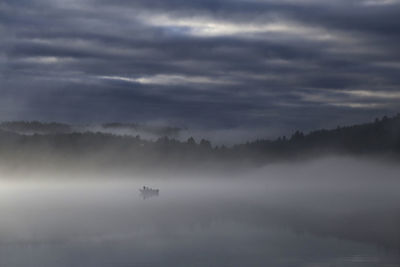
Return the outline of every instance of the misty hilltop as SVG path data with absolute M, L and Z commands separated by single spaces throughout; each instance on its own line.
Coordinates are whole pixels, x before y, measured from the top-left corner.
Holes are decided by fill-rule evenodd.
M 44 164 L 48 166 L 71 166 L 93 168 L 97 167 L 133 169 L 182 168 L 200 168 L 205 165 L 221 166 L 259 165 L 282 160 L 307 159 L 319 156 L 334 154 L 360 156 L 388 156 L 396 159 L 400 154 L 400 114 L 390 118 L 386 116 L 369 123 L 343 127 L 339 126 L 335 129 L 327 130 L 323 129 L 305 133 L 297 131 L 289 137 L 283 136 L 273 140 L 263 139 L 227 147 L 212 145 L 210 141 L 203 139 L 197 141 L 192 137 L 183 142 L 171 137 L 178 132 L 179 128 L 168 127 L 160 128 L 146 128 L 139 125 L 114 123 L 101 125 L 102 129 L 129 129 L 136 131 L 151 132 L 160 136 L 156 141 L 143 139 L 138 135 L 134 136 L 125 134 L 119 135 L 109 132 L 96 131 L 97 128 L 76 131 L 71 125 L 56 123 L 24 122 L 5 122 L 0 125 L 0 161 L 10 166 L 14 166 Z
M 28 121 L 7 121 L 0 123 L 0 129 L 6 131 L 25 135 L 40 134 L 63 134 L 83 132 L 90 132 L 107 133 L 117 135 L 134 135 L 132 136 L 141 135 L 151 138 L 164 137 L 164 136 L 176 138 L 182 130 L 181 128 L 168 126 L 161 126 L 149 125 L 134 123 L 121 123 L 117 122 L 98 124 L 91 124 L 73 125 L 64 123 L 52 122 Z

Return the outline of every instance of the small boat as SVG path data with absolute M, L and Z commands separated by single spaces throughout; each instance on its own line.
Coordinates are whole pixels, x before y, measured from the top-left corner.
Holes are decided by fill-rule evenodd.
M 154 189 L 149 187 L 143 186 L 144 187 L 138 190 L 142 193 L 148 193 L 150 192 L 154 193 L 158 193 L 159 191 L 159 189 Z
M 159 194 L 159 189 L 154 189 L 149 187 L 143 186 L 143 188 L 139 189 L 140 193 L 143 198 L 144 199 L 155 196 L 158 196 Z

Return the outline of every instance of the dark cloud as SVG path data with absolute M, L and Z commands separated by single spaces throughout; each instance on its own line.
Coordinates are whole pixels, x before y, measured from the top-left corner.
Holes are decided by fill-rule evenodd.
M 272 133 L 287 133 L 297 128 L 308 129 L 369 120 L 376 116 L 396 113 L 399 108 L 400 93 L 399 86 L 400 54 L 397 45 L 400 39 L 400 3 L 396 0 L 388 1 L 336 0 L 328 3 L 310 0 L 299 1 L 201 0 L 190 1 L 176 0 L 133 1 L 117 0 L 53 0 L 7 1 L 0 2 L 0 67 L 1 119 L 33 119 L 86 122 L 99 121 L 164 121 L 182 126 L 202 128 L 261 128 L 270 129 Z

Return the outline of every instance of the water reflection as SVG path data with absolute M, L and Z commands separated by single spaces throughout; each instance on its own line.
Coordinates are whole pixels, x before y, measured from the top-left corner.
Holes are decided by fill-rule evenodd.
M 159 196 L 159 189 L 154 189 L 149 187 L 143 186 L 140 190 L 139 188 L 140 194 L 141 196 L 144 200 L 148 198 L 155 197 Z
M 0 266 L 41 266 L 45 267 L 90 266 L 102 267 L 109 266 L 276 266 L 280 267 L 293 266 L 399 266 L 400 233 L 399 182 L 395 180 L 352 180 L 353 174 L 342 178 L 347 184 L 332 182 L 329 178 L 311 182 L 279 178 L 257 179 L 237 180 L 177 180 L 157 181 L 164 194 L 156 201 L 141 201 L 135 193 L 144 181 L 126 181 L 26 182 L 4 182 L 0 187 Z

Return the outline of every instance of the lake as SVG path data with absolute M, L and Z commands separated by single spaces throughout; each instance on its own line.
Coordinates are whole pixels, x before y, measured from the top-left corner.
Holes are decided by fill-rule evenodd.
M 370 162 L 347 159 L 326 159 L 310 163 L 280 164 L 228 174 L 217 172 L 213 175 L 198 174 L 145 176 L 118 174 L 90 177 L 78 177 L 68 178 L 67 174 L 46 174 L 41 177 L 37 174 L 3 174 L 0 184 L 0 266 L 81 267 L 183 266 L 328 266 L 400 266 L 400 180 L 398 167 L 376 162 Z M 160 195 L 147 198 L 141 196 L 138 189 L 145 185 L 160 189 Z

